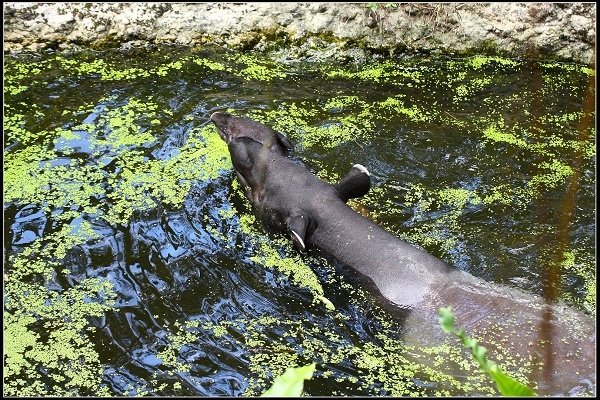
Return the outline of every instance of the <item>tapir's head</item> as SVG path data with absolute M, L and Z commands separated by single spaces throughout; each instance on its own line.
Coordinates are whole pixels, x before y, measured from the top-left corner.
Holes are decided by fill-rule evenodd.
M 229 114 L 220 112 L 216 112 L 211 115 L 210 120 L 214 123 L 218 130 L 220 136 L 227 144 L 237 138 L 246 137 L 254 140 L 270 150 L 279 154 L 283 154 L 289 151 L 293 150 L 293 144 L 285 136 L 280 133 L 275 131 L 269 127 L 260 123 L 244 117 L 233 116 Z
M 240 137 L 232 139 L 228 144 L 228 147 L 235 172 L 240 182 L 245 189 L 249 200 L 257 207 L 261 201 L 264 191 L 264 183 L 266 176 L 266 170 L 271 159 L 275 156 L 271 150 L 255 140 L 248 137 Z

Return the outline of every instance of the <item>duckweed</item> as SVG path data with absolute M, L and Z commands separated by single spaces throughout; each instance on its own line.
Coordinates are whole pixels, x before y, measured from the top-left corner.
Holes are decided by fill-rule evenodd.
M 499 65 L 510 67 L 518 67 L 521 63 L 515 60 L 508 59 L 495 56 L 489 57 L 491 56 L 475 56 L 467 60 L 465 64 L 471 67 L 476 70 L 480 69 L 487 64 L 492 63 L 496 63 Z
M 346 371 L 354 367 L 359 373 L 358 377 L 345 374 L 337 375 L 336 382 L 348 383 L 363 393 L 379 395 L 404 396 L 427 395 L 427 391 L 415 384 L 415 380 L 424 380 L 439 387 L 437 393 L 447 395 L 458 389 L 490 394 L 496 393 L 467 352 L 445 342 L 436 346 L 408 346 L 393 338 L 393 323 L 376 334 L 379 343 L 369 342 L 357 347 L 341 336 L 333 334 L 325 327 L 308 324 L 304 321 L 282 320 L 265 315 L 251 320 L 240 318 L 219 323 L 189 323 L 179 334 L 178 342 L 184 338 L 193 346 L 197 340 L 190 333 L 198 329 L 213 335 L 216 340 L 226 342 L 241 341 L 251 354 L 249 367 L 254 377 L 250 379 L 250 385 L 243 395 L 256 395 L 277 376 L 290 366 L 295 366 L 310 361 L 317 362 L 318 368 L 314 378 L 332 379 L 330 368 L 343 367 Z M 470 373 L 467 379 L 459 380 L 448 374 L 456 365 Z M 265 341 L 263 335 L 266 330 L 280 330 L 284 332 L 276 341 Z M 515 361 L 501 353 L 499 356 L 511 371 L 517 371 Z M 344 321 L 344 315 L 334 314 L 334 320 Z M 527 382 L 523 375 L 529 367 L 516 374 Z M 432 361 L 423 365 L 423 356 Z M 243 334 L 234 336 L 229 332 L 235 332 Z
M 33 395 L 70 396 L 99 394 L 106 395 L 110 392 L 100 382 L 102 365 L 94 345 L 87 338 L 86 331 L 90 329 L 87 317 L 102 317 L 111 307 L 116 297 L 110 282 L 94 278 L 85 279 L 71 288 L 58 292 L 30 280 L 40 275 L 48 281 L 72 247 L 98 237 L 86 221 L 74 226 L 67 225 L 61 230 L 43 239 L 39 239 L 22 252 L 11 257 L 9 273 L 5 286 L 5 310 L 4 314 L 5 334 L 5 393 L 12 395 Z M 41 327 L 44 333 L 38 332 Z M 43 377 L 40 368 L 45 372 Z
M 527 145 L 526 141 L 522 139 L 517 137 L 513 134 L 509 132 L 502 132 L 502 122 L 499 125 L 492 125 L 485 129 L 483 133 L 484 137 L 489 140 L 495 142 L 503 142 L 514 145 L 520 147 L 526 147 Z
M 275 269 L 282 275 L 287 277 L 296 285 L 306 288 L 312 293 L 314 300 L 323 303 L 327 309 L 332 310 L 336 307 L 324 295 L 323 288 L 318 278 L 307 263 L 302 260 L 298 255 L 292 255 L 296 251 L 291 248 L 289 242 L 281 239 L 277 239 L 272 242 L 256 229 L 256 220 L 254 216 L 250 214 L 242 214 L 239 218 L 241 232 L 251 237 L 253 242 L 258 244 L 254 255 L 250 257 L 250 260 L 271 269 Z M 285 249 L 285 255 L 280 254 L 276 247 Z
M 364 68 L 358 71 L 351 71 L 344 69 L 333 69 L 327 72 L 327 76 L 331 78 L 338 78 L 353 79 L 367 81 L 371 81 L 377 83 L 392 81 L 396 84 L 403 84 L 410 87 L 415 83 L 421 83 L 422 79 L 422 75 L 421 71 L 414 69 L 410 69 L 389 61 L 385 61 L 368 65 Z
M 597 297 L 596 292 L 596 287 L 595 283 L 597 278 L 594 259 L 582 249 L 578 248 L 567 252 L 563 256 L 563 261 L 561 264 L 561 268 L 566 271 L 569 271 L 583 279 L 584 283 L 584 290 L 586 294 L 583 299 L 577 299 L 569 294 L 565 294 L 566 298 L 574 303 L 581 303 L 584 309 L 591 313 L 596 313 L 596 301 Z
M 285 78 L 286 75 L 283 71 L 283 66 L 274 62 L 270 62 L 249 54 L 237 54 L 230 57 L 228 59 L 246 66 L 244 69 L 232 70 L 236 75 L 248 80 L 256 80 L 269 82 L 277 78 Z

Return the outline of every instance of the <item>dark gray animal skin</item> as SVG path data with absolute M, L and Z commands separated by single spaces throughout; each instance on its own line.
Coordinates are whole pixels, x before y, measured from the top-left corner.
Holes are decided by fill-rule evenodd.
M 410 344 L 430 345 L 444 336 L 439 328 L 437 313 L 440 307 L 452 305 L 458 324 L 472 334 L 477 333 L 483 343 L 492 349 L 499 343 L 506 343 L 512 354 L 519 356 L 529 355 L 545 364 L 543 371 L 533 376 L 533 381 L 539 383 L 538 394 L 566 395 L 587 386 L 595 392 L 596 337 L 593 319 L 577 310 L 561 305 L 548 305 L 540 298 L 503 285 L 489 283 L 453 268 L 422 250 L 397 238 L 346 205 L 348 194 L 353 197 L 366 193 L 365 177 L 355 170 L 334 186 L 322 181 L 304 167 L 285 156 L 288 146 L 281 143 L 278 135 L 268 137 L 269 128 L 256 122 L 216 113 L 211 118 L 227 142 L 234 168 L 257 214 L 266 226 L 276 231 L 287 232 L 300 250 L 311 245 L 323 250 L 368 279 L 376 294 L 405 312 L 405 341 Z M 229 133 L 221 132 L 221 126 L 228 126 Z

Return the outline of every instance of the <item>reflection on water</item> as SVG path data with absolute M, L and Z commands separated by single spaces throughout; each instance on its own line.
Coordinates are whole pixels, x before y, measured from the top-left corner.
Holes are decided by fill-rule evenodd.
M 267 234 L 250 216 L 252 212 L 232 177 L 226 149 L 207 121 L 212 111 L 230 109 L 276 127 L 297 143 L 295 155 L 323 179 L 334 181 L 356 162 L 369 167 L 375 188 L 353 205 L 379 224 L 461 269 L 486 280 L 544 294 L 544 276 L 554 267 L 557 296 L 588 312 L 595 312 L 594 231 L 594 113 L 586 100 L 588 77 L 596 72 L 576 65 L 476 57 L 461 59 L 406 58 L 360 66 L 310 64 L 281 65 L 258 57 L 216 51 L 163 48 L 156 51 L 32 55 L 9 59 L 5 68 L 5 247 L 5 334 L 14 339 L 4 350 L 12 394 L 126 394 L 230 396 L 260 394 L 288 366 L 318 362 L 315 378 L 305 384 L 310 395 L 471 395 L 495 393 L 491 384 L 454 341 L 417 344 L 402 341 L 407 322 L 384 307 L 359 278 L 322 254 L 298 255 L 285 239 Z M 510 342 L 490 346 L 490 354 L 510 373 L 527 383 L 536 361 L 510 352 Z M 595 384 L 584 375 L 580 382 L 569 382 L 550 393 L 579 394 L 595 390 Z M 540 263 L 554 247 L 554 263 Z

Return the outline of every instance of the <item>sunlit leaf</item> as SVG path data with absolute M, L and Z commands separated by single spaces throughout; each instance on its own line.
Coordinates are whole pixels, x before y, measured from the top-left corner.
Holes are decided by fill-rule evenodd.
M 529 387 L 522 384 L 513 378 L 509 376 L 503 372 L 498 368 L 491 368 L 488 372 L 492 378 L 494 380 L 499 391 L 503 396 L 535 396 L 534 391 Z
M 494 363 L 486 359 L 487 352 L 486 348 L 478 344 L 477 340 L 466 336 L 464 330 L 455 328 L 455 319 L 450 307 L 443 307 L 439 309 L 439 322 L 441 327 L 445 332 L 450 333 L 460 339 L 467 348 L 471 349 L 473 357 L 479 364 L 482 370 L 488 373 L 488 374 L 496 384 L 498 391 L 505 396 L 535 396 L 534 391 L 527 386 L 522 384 L 505 373 Z
M 304 382 L 304 380 L 312 378 L 316 365 L 315 363 L 301 367 L 293 368 L 289 368 L 281 375 L 276 378 L 271 388 L 261 395 L 261 397 L 298 397 L 302 394 Z

